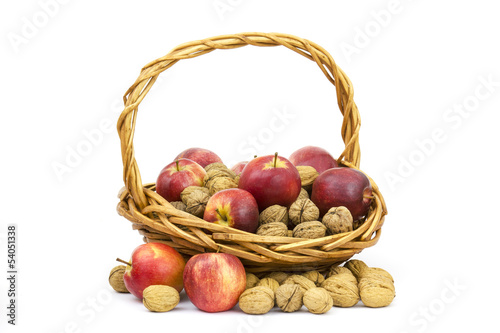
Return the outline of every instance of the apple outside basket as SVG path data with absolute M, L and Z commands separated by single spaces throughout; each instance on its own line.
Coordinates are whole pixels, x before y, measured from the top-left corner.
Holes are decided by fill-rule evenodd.
M 328 52 L 318 45 L 305 39 L 281 33 L 242 33 L 240 34 L 219 36 L 187 43 L 178 46 L 164 56 L 146 65 L 133 85 L 129 88 L 124 97 L 125 107 L 117 123 L 121 146 L 124 186 L 119 194 L 118 213 L 133 223 L 133 229 L 138 230 L 144 237 L 144 242 L 161 242 L 173 247 L 180 253 L 189 256 L 205 252 L 222 252 L 232 254 L 240 258 L 247 271 L 255 273 L 275 271 L 304 271 L 314 269 L 323 271 L 334 265 L 339 265 L 364 249 L 375 245 L 380 238 L 381 230 L 387 210 L 384 200 L 375 182 L 369 177 L 373 190 L 374 198 L 368 214 L 362 224 L 354 231 L 313 239 L 305 239 L 290 237 L 260 236 L 229 227 L 207 222 L 190 214 L 175 208 L 167 201 L 155 192 L 155 184 L 142 184 L 139 168 L 134 155 L 133 138 L 139 105 L 151 88 L 160 74 L 180 60 L 194 58 L 218 49 L 233 49 L 249 45 L 258 46 L 284 46 L 293 51 L 316 63 L 329 81 L 335 86 L 338 105 L 343 117 L 341 133 L 346 148 L 337 159 L 339 165 L 359 170 L 360 156 L 359 140 L 360 116 L 353 98 L 353 88 L 349 79 L 336 64 Z M 203 229 L 212 231 L 211 235 L 205 233 Z

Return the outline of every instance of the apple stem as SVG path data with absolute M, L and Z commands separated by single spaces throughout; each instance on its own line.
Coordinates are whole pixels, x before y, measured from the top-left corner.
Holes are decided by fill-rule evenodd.
M 278 152 L 275 153 L 274 162 L 274 168 L 276 168 L 276 165 L 278 156 Z
M 176 165 L 177 171 L 181 171 L 179 169 L 179 160 L 176 160 Z
M 220 217 L 221 218 L 225 221 L 227 222 L 227 219 L 221 215 L 218 209 L 219 208 L 215 209 L 216 212 Z
M 255 154 L 253 158 L 257 158 L 257 154 L 256 156 Z
M 368 199 L 373 199 L 376 197 L 372 196 L 368 196 L 364 195 L 363 198 Z
M 117 258 L 116 261 L 120 262 L 129 266 L 132 266 L 132 264 L 119 258 Z

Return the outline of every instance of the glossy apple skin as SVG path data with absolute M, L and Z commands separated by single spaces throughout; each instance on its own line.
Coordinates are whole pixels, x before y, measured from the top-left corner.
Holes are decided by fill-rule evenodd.
M 191 160 L 183 158 L 178 159 L 179 165 L 179 170 L 178 172 L 176 160 L 161 170 L 156 183 L 156 192 L 159 194 L 169 202 L 176 201 L 180 201 L 180 194 L 187 186 L 203 186 L 203 179 L 206 174 L 205 170 L 197 163 Z
M 296 166 L 310 166 L 315 168 L 317 172 L 321 174 L 324 171 L 328 169 L 338 167 L 338 165 L 336 161 L 330 153 L 324 149 L 319 147 L 311 146 L 307 146 L 302 148 L 301 148 L 291 154 L 289 158 L 290 162 Z
M 255 233 L 256 230 L 259 224 L 259 211 L 257 203 L 253 196 L 248 192 L 244 190 L 234 188 L 236 189 L 228 189 L 217 192 L 208 201 L 204 214 L 204 220 L 222 225 L 224 225 L 248 232 Z
M 372 196 L 372 188 L 369 179 L 361 172 L 357 170 L 345 167 L 340 167 L 327 170 L 318 176 L 313 184 L 311 196 L 311 200 L 316 204 L 320 211 L 321 216 L 327 213 L 330 208 L 335 207 L 344 206 L 350 210 L 354 220 L 358 220 L 366 215 L 372 202 L 372 198 L 364 198 L 364 196 Z
M 277 156 L 278 160 L 277 167 L 274 167 L 275 155 L 268 155 L 255 158 L 247 164 L 240 175 L 239 188 L 250 192 L 254 197 L 258 204 L 259 210 L 262 211 L 266 208 L 273 205 L 279 205 L 289 207 L 296 199 L 300 193 L 301 185 L 300 176 L 295 166 L 288 160 L 280 156 Z
M 151 285 L 167 285 L 172 287 L 181 292 L 183 288 L 183 272 L 185 265 L 185 260 L 175 249 L 165 244 L 152 242 L 138 246 L 133 252 L 130 262 L 131 266 L 127 266 L 124 275 L 124 282 L 128 291 L 140 299 L 143 299 L 143 290 Z
M 241 174 L 241 173 L 244 168 L 248 163 L 248 161 L 243 161 L 235 164 L 231 169 L 234 172 L 238 175 Z
M 208 165 L 217 162 L 222 163 L 220 157 L 213 152 L 209 150 L 201 148 L 189 148 L 180 153 L 174 160 L 174 161 L 181 158 L 186 158 L 194 161 L 200 165 L 204 168 Z
M 189 259 L 186 265 L 183 276 L 184 280 L 184 287 L 187 295 L 193 304 L 199 309 L 208 312 L 218 312 L 230 310 L 237 304 L 239 297 L 246 287 L 246 275 L 244 267 L 240 260 L 234 255 L 223 253 L 205 253 L 198 254 Z

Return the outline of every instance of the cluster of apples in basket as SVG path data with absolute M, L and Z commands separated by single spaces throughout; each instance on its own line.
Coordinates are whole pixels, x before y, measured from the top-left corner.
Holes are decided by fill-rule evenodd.
M 296 151 L 286 158 L 277 154 L 257 157 L 249 161 L 239 162 L 229 169 L 214 152 L 200 148 L 190 148 L 181 153 L 169 164 L 161 170 L 156 183 L 156 192 L 178 209 L 186 211 L 207 221 L 253 233 L 276 236 L 281 235 L 293 235 L 297 237 L 314 238 L 308 230 L 297 236 L 292 231 L 303 222 L 318 223 L 324 230 L 322 235 L 335 233 L 336 227 L 330 228 L 324 227 L 326 215 L 333 214 L 342 215 L 342 209 L 349 214 L 349 218 L 356 229 L 356 221 L 361 221 L 367 214 L 373 199 L 372 188 L 369 179 L 360 171 L 346 167 L 339 167 L 332 155 L 320 147 L 307 146 Z M 267 223 L 284 222 L 286 234 L 258 232 Z M 313 208 L 311 217 L 307 217 L 308 204 Z M 323 217 L 323 224 L 319 222 Z

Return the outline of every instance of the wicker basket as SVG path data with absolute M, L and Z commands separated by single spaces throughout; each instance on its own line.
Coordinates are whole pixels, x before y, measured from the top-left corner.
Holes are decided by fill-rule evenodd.
M 353 89 L 350 80 L 336 64 L 328 52 L 315 43 L 290 35 L 275 33 L 240 33 L 242 34 L 220 36 L 183 44 L 175 48 L 165 56 L 150 63 L 144 67 L 135 83 L 129 88 L 124 97 L 125 108 L 118 121 L 117 127 L 121 141 L 124 187 L 119 194 L 118 213 L 133 223 L 133 228 L 139 231 L 144 237 L 145 242 L 161 242 L 176 248 L 179 252 L 189 256 L 204 252 L 213 252 L 218 251 L 233 254 L 240 258 L 248 271 L 256 273 L 279 270 L 292 271 L 303 271 L 312 269 L 325 270 L 330 266 L 340 264 L 366 248 L 375 245 L 380 238 L 382 225 L 387 212 L 384 200 L 376 184 L 370 179 L 373 188 L 374 200 L 364 223 L 354 231 L 311 240 L 289 237 L 280 237 L 262 236 L 207 222 L 185 212 L 176 209 L 168 202 L 155 192 L 155 184 L 142 184 L 139 168 L 134 156 L 133 138 L 139 105 L 151 88 L 160 74 L 180 60 L 192 58 L 220 49 L 232 49 L 249 45 L 260 46 L 277 46 L 282 45 L 316 63 L 330 82 L 335 86 L 339 108 L 344 117 L 341 129 L 341 134 L 346 148 L 338 158 L 338 165 L 358 169 L 360 161 L 360 153 L 358 137 L 360 125 L 360 117 L 353 99 Z M 203 229 L 212 231 L 211 235 L 205 233 Z

